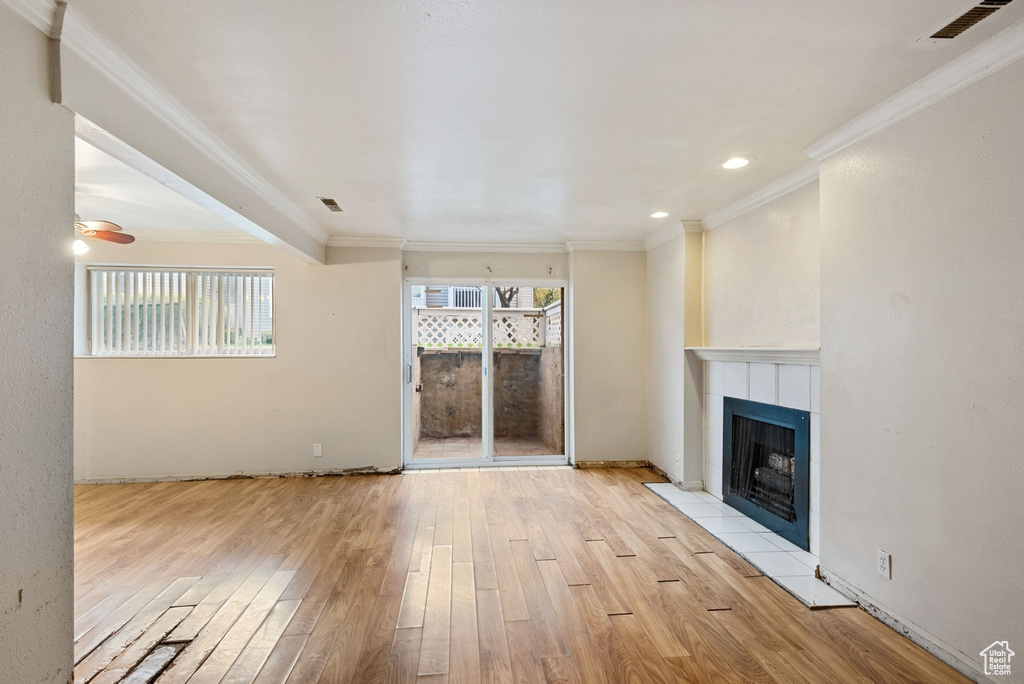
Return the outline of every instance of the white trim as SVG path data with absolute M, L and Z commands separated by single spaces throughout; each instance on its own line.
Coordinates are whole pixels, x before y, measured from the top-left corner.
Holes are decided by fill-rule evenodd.
M 685 233 L 702 233 L 705 229 L 703 222 L 699 220 L 683 220 L 676 225 L 670 226 L 649 237 L 644 240 L 644 245 L 646 250 L 650 250 L 676 237 Z
M 354 247 L 377 248 L 389 248 L 404 249 L 407 244 L 406 238 L 372 237 L 344 236 L 330 236 L 326 242 L 326 247 Z
M 644 242 L 628 241 L 567 241 L 565 251 L 571 252 L 578 251 L 647 251 Z
M 56 3 L 51 0 L 0 0 L 13 11 L 46 35 L 50 37 L 56 7 Z
M 966 677 L 976 682 L 993 681 L 985 677 L 979 665 L 969 657 L 889 608 L 880 604 L 863 591 L 855 587 L 823 566 L 819 565 L 820 574 L 828 585 L 857 604 L 866 612 L 893 630 L 902 635 Z
M 194 185 L 188 182 L 83 117 L 75 114 L 75 135 L 79 138 L 128 166 L 145 175 L 259 240 L 280 249 L 306 263 L 321 263 L 313 257 L 290 244 Z M 163 241 L 175 241 L 169 238 Z
M 820 352 L 819 348 L 753 347 L 721 348 L 701 347 L 686 347 L 684 351 L 693 352 L 701 359 L 707 361 L 721 361 L 811 365 L 820 365 Z
M 759 190 L 711 214 L 703 219 L 703 224 L 706 230 L 710 230 L 798 189 L 818 179 L 819 173 L 818 163 L 812 163 L 763 187 Z
M 75 7 L 69 6 L 65 18 L 62 43 L 79 55 L 84 61 L 122 90 L 139 105 L 152 114 L 201 152 L 228 174 L 267 202 L 305 232 L 322 243 L 327 239 L 328 233 L 279 190 L 260 174 L 184 106 L 166 91 L 150 76 L 132 61 L 111 42 L 92 27 Z
M 1008 65 L 1024 56 L 1024 20 L 1001 32 L 941 67 L 812 144 L 803 151 L 812 158 L 821 161 L 911 115 L 932 105 Z
M 568 251 L 565 244 L 559 243 L 490 243 L 434 242 L 410 241 L 405 244 L 404 250 L 418 252 L 467 252 L 490 253 L 564 253 Z
M 436 470 L 443 472 L 459 471 L 461 469 L 487 469 L 516 468 L 521 466 L 550 468 L 569 465 L 565 455 L 554 455 L 552 456 L 495 456 L 492 460 L 484 461 L 480 458 L 454 459 L 420 459 L 407 463 L 403 467 L 403 471 Z

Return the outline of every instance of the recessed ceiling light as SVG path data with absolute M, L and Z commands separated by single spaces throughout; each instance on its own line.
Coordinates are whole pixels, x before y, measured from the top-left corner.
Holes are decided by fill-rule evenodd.
M 745 166 L 749 163 L 748 159 L 737 157 L 730 159 L 722 164 L 722 167 L 726 169 L 736 169 L 741 168 Z
M 89 251 L 89 247 L 83 240 L 76 239 L 73 244 L 73 250 L 76 255 L 80 255 L 85 253 Z
M 659 211 L 652 214 L 651 213 L 651 218 L 664 218 L 670 215 L 666 212 L 662 211 Z

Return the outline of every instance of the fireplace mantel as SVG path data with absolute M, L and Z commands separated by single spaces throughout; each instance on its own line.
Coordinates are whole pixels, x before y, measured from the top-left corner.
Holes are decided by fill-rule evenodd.
M 789 347 L 732 347 L 726 348 L 704 347 L 686 347 L 685 351 L 695 353 L 701 360 L 710 361 L 743 362 L 788 364 L 811 365 L 819 365 L 820 353 L 819 348 Z

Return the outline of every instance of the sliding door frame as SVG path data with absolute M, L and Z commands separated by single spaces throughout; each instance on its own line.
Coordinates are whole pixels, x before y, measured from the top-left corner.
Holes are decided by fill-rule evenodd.
M 568 312 L 569 282 L 560 278 L 498 279 L 408 277 L 403 279 L 402 292 L 402 442 L 402 469 L 425 469 L 511 465 L 564 465 L 571 462 L 569 392 L 572 374 L 568 342 L 571 325 Z M 413 359 L 412 335 L 412 286 L 446 285 L 484 287 L 481 310 L 482 336 L 481 363 L 482 383 L 481 400 L 482 422 L 482 453 L 480 457 L 461 459 L 413 459 L 413 417 L 412 413 L 414 385 L 411 380 Z M 493 452 L 494 423 L 493 414 L 494 399 L 493 364 L 493 288 L 500 287 L 560 287 L 562 291 L 563 430 L 564 454 L 531 456 L 496 456 Z

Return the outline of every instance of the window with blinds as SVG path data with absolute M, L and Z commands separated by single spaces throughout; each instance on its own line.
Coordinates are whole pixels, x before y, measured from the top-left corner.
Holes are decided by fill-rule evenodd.
M 199 269 L 92 266 L 88 268 L 90 295 L 90 349 L 93 356 L 262 356 L 275 354 L 274 315 L 274 275 L 271 269 L 208 270 Z

